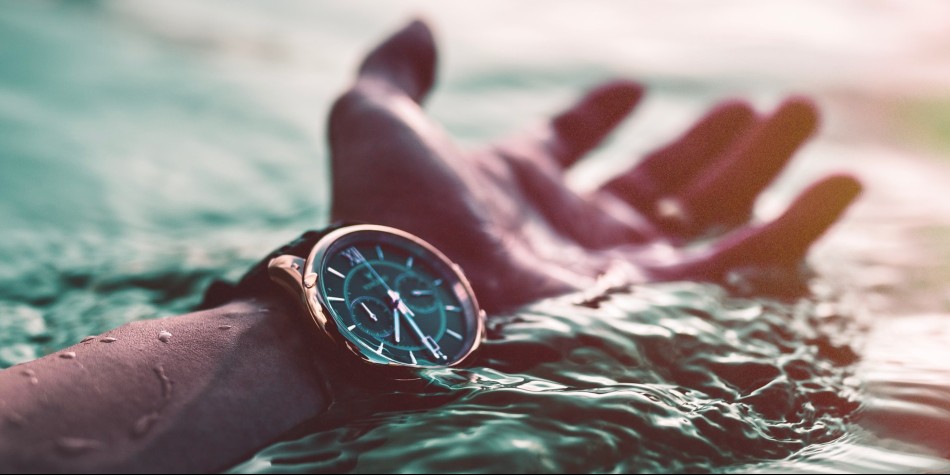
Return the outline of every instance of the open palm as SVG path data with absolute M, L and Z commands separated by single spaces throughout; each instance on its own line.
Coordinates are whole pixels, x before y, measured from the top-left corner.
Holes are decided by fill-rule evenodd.
M 677 140 L 653 152 L 592 195 L 583 196 L 566 187 L 564 171 L 591 150 L 633 109 L 643 90 L 636 84 L 621 80 L 599 86 L 544 125 L 474 151 L 460 149 L 420 106 L 434 83 L 436 53 L 431 33 L 422 22 L 414 22 L 379 45 L 365 60 L 352 87 L 338 99 L 331 113 L 329 129 L 333 173 L 332 218 L 401 227 L 431 242 L 462 266 L 482 304 L 490 311 L 585 287 L 610 267 L 622 266 L 643 278 L 657 280 L 690 278 L 716 280 L 736 266 L 792 266 L 801 261 L 810 246 L 860 192 L 860 185 L 848 175 L 829 176 L 810 187 L 777 220 L 761 225 L 748 224 L 754 201 L 814 129 L 818 115 L 806 99 L 790 99 L 769 116 L 757 116 L 748 105 L 736 101 L 718 105 Z M 689 245 L 704 237 L 702 245 Z

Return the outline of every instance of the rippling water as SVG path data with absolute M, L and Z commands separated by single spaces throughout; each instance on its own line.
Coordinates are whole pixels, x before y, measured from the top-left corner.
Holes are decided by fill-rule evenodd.
M 183 312 L 194 306 L 211 278 L 238 275 L 260 255 L 325 220 L 327 192 L 322 120 L 329 103 L 349 78 L 362 50 L 416 11 L 431 17 L 443 44 L 443 76 L 430 109 L 462 141 L 474 144 L 550 113 L 587 85 L 616 74 L 642 78 L 652 91 L 637 118 L 571 178 L 582 188 L 626 165 L 626 158 L 672 135 L 714 99 L 740 94 L 767 108 L 789 89 L 812 94 L 829 110 L 823 136 L 763 202 L 759 213 L 768 216 L 812 176 L 830 168 L 850 168 L 869 184 L 863 202 L 814 254 L 811 297 L 789 301 L 750 296 L 713 285 L 669 283 L 618 290 L 595 305 L 578 305 L 576 295 L 543 301 L 509 315 L 492 316 L 487 346 L 470 369 L 427 372 L 424 385 L 340 395 L 329 416 L 297 438 L 276 443 L 232 469 L 237 472 L 638 471 L 950 471 L 950 334 L 946 320 L 950 297 L 950 202 L 941 199 L 950 176 L 945 163 L 933 158 L 949 149 L 936 124 L 948 122 L 946 6 L 938 2 L 839 3 L 803 2 L 766 8 L 753 1 L 731 1 L 713 7 L 679 2 L 608 4 L 545 2 L 432 5 L 410 2 L 321 4 L 281 2 L 164 2 L 6 4 L 0 15 L 0 322 L 0 368 L 27 361 L 126 322 Z
M 476 471 L 507 472 L 704 471 L 750 461 L 785 457 L 803 448 L 841 438 L 858 403 L 852 364 L 857 356 L 846 342 L 852 334 L 847 318 L 830 311 L 818 317 L 810 301 L 791 304 L 725 297 L 720 288 L 695 284 L 665 284 L 616 294 L 593 310 L 564 299 L 548 301 L 493 320 L 487 345 L 473 369 L 428 372 L 425 397 L 386 391 L 364 399 L 396 402 L 354 421 L 270 448 L 234 471 L 400 471 L 411 472 Z M 348 413 L 365 404 L 363 399 L 332 409 Z

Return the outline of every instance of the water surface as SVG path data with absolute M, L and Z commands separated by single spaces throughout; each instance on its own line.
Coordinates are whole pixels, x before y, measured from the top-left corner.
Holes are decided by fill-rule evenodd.
M 493 315 L 486 347 L 472 368 L 425 372 L 426 386 L 371 391 L 332 408 L 333 418 L 290 440 L 278 442 L 231 469 L 238 472 L 516 471 L 523 472 L 788 471 L 950 471 L 950 393 L 947 346 L 950 207 L 942 196 L 950 175 L 940 155 L 948 150 L 937 125 L 946 120 L 947 70 L 946 6 L 938 2 L 799 3 L 764 7 L 753 1 L 725 2 L 714 7 L 693 4 L 537 2 L 434 5 L 411 2 L 316 4 L 308 2 L 162 2 L 34 2 L 5 5 L 0 22 L 0 368 L 36 358 L 126 322 L 181 313 L 193 307 L 211 278 L 236 277 L 262 254 L 326 220 L 328 189 L 323 127 L 326 108 L 349 79 L 363 49 L 419 11 L 433 20 L 443 48 L 443 75 L 429 110 L 466 145 L 497 137 L 555 111 L 583 88 L 616 75 L 640 78 L 650 87 L 640 113 L 571 177 L 585 188 L 672 135 L 717 99 L 741 94 L 765 110 L 790 90 L 814 95 L 828 112 L 821 136 L 761 204 L 760 215 L 775 213 L 806 182 L 824 170 L 845 168 L 862 176 L 869 188 L 861 203 L 812 255 L 811 295 L 791 301 L 749 296 L 734 288 L 684 282 L 639 286 L 617 291 L 594 307 L 578 305 L 576 295 L 544 301 L 507 315 Z

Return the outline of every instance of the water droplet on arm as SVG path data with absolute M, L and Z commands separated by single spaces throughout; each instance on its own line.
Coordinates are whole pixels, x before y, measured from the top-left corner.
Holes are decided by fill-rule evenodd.
M 132 435 L 135 437 L 140 437 L 146 434 L 154 425 L 160 415 L 158 412 L 152 412 L 141 417 L 137 420 L 132 429 Z
M 25 377 L 29 378 L 29 382 L 34 385 L 38 384 L 38 379 L 36 376 L 35 372 L 31 369 L 27 369 L 20 372 Z
M 67 359 L 73 359 L 76 357 L 76 353 L 71 351 L 67 352 L 64 352 L 59 355 L 60 358 Z
M 66 455 L 75 456 L 83 454 L 101 448 L 102 444 L 101 442 L 97 440 L 74 437 L 63 437 L 57 440 L 56 444 L 59 451 Z
M 232 328 L 232 325 L 220 325 L 218 328 L 222 330 L 228 330 Z
M 80 343 L 84 343 L 89 342 L 95 339 L 97 337 L 93 336 L 87 336 L 82 339 L 81 339 Z
M 27 423 L 26 418 L 22 415 L 14 411 L 12 411 L 7 414 L 7 421 L 12 425 L 16 427 L 24 427 Z
M 162 330 L 159 334 L 158 339 L 164 343 L 166 343 L 171 339 L 172 335 L 171 333 L 165 330 Z
M 100 338 L 100 342 L 107 343 L 112 343 L 116 341 L 117 341 L 117 339 L 113 337 L 105 337 L 101 339 Z
M 162 387 L 163 398 L 166 402 L 171 399 L 172 393 L 173 384 L 166 374 L 163 366 L 160 365 L 152 369 L 159 379 Z

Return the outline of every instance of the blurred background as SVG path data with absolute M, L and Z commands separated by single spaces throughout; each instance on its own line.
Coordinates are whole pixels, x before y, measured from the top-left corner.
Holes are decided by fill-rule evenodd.
M 5 2 L 0 15 L 0 368 L 33 359 L 125 322 L 183 312 L 195 305 L 210 278 L 238 276 L 253 262 L 304 229 L 323 225 L 328 212 L 328 170 L 324 131 L 327 108 L 352 78 L 363 53 L 385 35 L 419 15 L 434 27 L 440 49 L 440 75 L 427 109 L 462 143 L 471 146 L 542 120 L 600 81 L 620 76 L 642 81 L 649 89 L 637 112 L 608 143 L 571 173 L 578 188 L 589 188 L 676 135 L 717 100 L 742 96 L 766 112 L 791 92 L 814 97 L 824 112 L 822 129 L 757 209 L 763 217 L 777 213 L 808 181 L 829 170 L 848 170 L 865 180 L 866 194 L 812 255 L 811 264 L 830 279 L 854 290 L 869 327 L 857 375 L 895 405 L 910 383 L 933 398 L 925 411 L 950 411 L 950 340 L 946 315 L 950 307 L 950 161 L 950 3 L 939 1 L 760 2 L 755 0 L 646 2 L 532 0 L 519 2 L 327 1 L 163 1 Z

